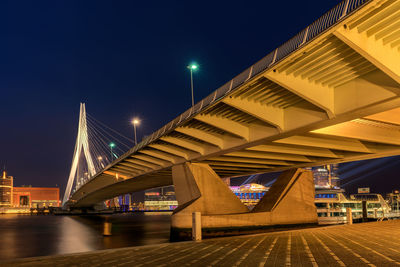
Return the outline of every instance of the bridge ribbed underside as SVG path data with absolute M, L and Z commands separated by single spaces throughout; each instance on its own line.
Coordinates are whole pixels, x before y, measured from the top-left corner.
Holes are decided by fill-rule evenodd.
M 103 192 L 118 188 L 118 193 L 131 192 L 133 188 L 121 188 L 119 184 L 145 177 L 150 181 L 149 187 L 164 184 L 166 179 L 170 179 L 172 166 L 188 162 L 206 163 L 221 177 L 231 177 L 303 167 L 374 158 L 400 154 L 400 29 L 400 0 L 351 1 L 341 3 L 293 38 L 174 120 L 133 148 L 80 188 L 71 198 L 71 203 L 76 205 L 88 198 L 97 199 L 104 197 Z

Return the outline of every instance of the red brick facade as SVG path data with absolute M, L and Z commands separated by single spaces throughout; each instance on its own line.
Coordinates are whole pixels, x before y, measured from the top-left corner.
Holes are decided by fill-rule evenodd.
M 35 187 L 13 187 L 13 207 L 28 207 L 33 208 L 54 207 L 59 207 L 60 203 L 59 192 L 59 188 Z

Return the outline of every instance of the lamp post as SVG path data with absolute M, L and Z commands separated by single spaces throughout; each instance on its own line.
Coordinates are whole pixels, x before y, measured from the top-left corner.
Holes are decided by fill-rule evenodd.
M 113 160 L 113 148 L 115 147 L 115 143 L 112 142 L 109 144 L 111 156 L 111 163 Z
M 132 123 L 134 127 L 134 137 L 135 145 L 137 145 L 137 139 L 136 126 L 139 125 L 140 121 L 139 119 L 135 118 L 132 120 Z
M 102 156 L 98 156 L 98 159 L 102 168 L 104 168 L 104 166 L 102 162 L 103 158 Z
M 194 100 L 193 83 L 193 71 L 197 70 L 198 69 L 198 65 L 194 63 L 191 64 L 186 67 L 190 70 L 191 84 L 191 92 L 192 102 L 192 106 L 194 106 Z

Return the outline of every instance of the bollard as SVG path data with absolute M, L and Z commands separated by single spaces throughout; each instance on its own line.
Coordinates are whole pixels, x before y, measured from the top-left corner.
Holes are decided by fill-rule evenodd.
M 377 219 L 378 219 L 378 217 L 377 208 L 374 208 L 374 218 Z
M 351 208 L 350 208 L 346 208 L 347 222 L 347 224 L 351 225 L 352 223 L 353 225 L 352 210 Z
M 367 204 L 367 201 L 366 200 L 362 200 L 362 222 L 367 222 L 368 220 Z
M 107 217 L 103 225 L 103 236 L 111 236 L 112 234 L 112 223 L 107 220 Z
M 193 212 L 192 215 L 192 240 L 197 241 L 201 240 L 202 238 L 201 220 L 201 213 L 199 212 Z

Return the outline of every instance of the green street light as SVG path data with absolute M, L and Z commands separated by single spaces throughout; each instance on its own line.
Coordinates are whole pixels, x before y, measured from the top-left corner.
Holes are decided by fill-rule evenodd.
M 190 69 L 195 70 L 198 68 L 198 65 L 194 64 L 192 64 L 188 66 Z
M 191 80 L 191 90 L 192 102 L 192 106 L 194 106 L 194 101 L 193 84 L 193 71 L 197 70 L 200 67 L 195 63 L 193 63 L 191 64 L 186 67 L 190 70 Z
M 113 148 L 116 146 L 115 143 L 112 142 L 109 144 L 111 156 L 111 163 L 113 160 Z

